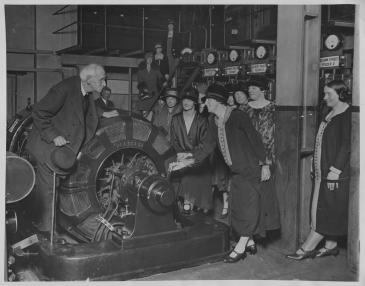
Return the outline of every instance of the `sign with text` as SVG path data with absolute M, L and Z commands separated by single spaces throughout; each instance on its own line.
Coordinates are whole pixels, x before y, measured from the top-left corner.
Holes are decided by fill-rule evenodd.
M 251 67 L 251 73 L 265 73 L 267 70 L 267 64 L 252 64 Z
M 337 67 L 340 65 L 340 57 L 338 56 L 332 56 L 330 57 L 326 57 L 320 58 L 320 68 L 324 68 Z
M 209 77 L 216 76 L 214 75 L 218 72 L 218 68 L 207 68 L 209 69 L 204 69 L 204 73 L 203 76 L 205 77 Z
M 239 66 L 232 66 L 228 67 L 225 67 L 224 70 L 225 74 L 228 75 L 235 75 L 239 73 Z

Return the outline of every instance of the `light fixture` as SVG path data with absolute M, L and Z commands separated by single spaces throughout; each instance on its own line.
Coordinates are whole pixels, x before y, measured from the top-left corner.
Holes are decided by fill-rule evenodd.
M 192 49 L 188 47 L 186 47 L 181 51 L 181 55 L 190 54 L 192 54 Z

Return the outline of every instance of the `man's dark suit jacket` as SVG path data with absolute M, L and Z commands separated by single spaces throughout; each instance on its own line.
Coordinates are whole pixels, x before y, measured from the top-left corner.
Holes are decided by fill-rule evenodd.
M 100 97 L 95 100 L 95 105 L 98 117 L 102 117 L 102 113 L 105 112 L 110 111 L 115 109 L 114 103 L 112 101 L 108 100 L 106 104 L 104 102 L 101 97 Z
M 56 148 L 52 140 L 58 136 L 63 136 L 66 140 L 70 141 L 69 147 L 77 154 L 84 143 L 87 143 L 90 139 L 94 137 L 98 122 L 94 101 L 91 95 L 89 98 L 89 108 L 85 117 L 83 110 L 83 96 L 81 90 L 81 80 L 77 75 L 64 80 L 52 87 L 49 91 L 34 107 L 32 115 L 33 119 L 33 128 L 28 139 L 27 149 L 41 163 L 50 163 L 50 152 Z

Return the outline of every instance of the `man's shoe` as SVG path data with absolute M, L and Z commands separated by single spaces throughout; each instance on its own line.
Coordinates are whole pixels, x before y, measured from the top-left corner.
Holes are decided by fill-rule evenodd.
M 317 252 L 316 257 L 322 257 L 329 256 L 334 255 L 332 256 L 337 256 L 339 253 L 340 252 L 338 247 L 337 246 L 331 249 L 328 249 L 325 247 L 318 251 Z M 323 251 L 320 250 L 324 249 L 323 250 Z
M 316 249 L 310 250 L 311 251 L 306 251 L 302 248 L 299 249 L 304 253 L 299 254 L 295 253 L 287 255 L 286 254 L 286 258 L 296 260 L 302 260 L 308 258 L 312 258 L 312 259 L 316 257 L 317 251 Z

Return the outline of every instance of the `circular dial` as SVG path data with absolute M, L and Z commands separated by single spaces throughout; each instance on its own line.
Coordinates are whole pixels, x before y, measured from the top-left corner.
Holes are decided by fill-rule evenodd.
M 216 58 L 215 54 L 213 53 L 209 53 L 207 56 L 207 63 L 209 64 L 213 64 L 215 62 Z
M 255 51 L 255 54 L 256 58 L 261 59 L 265 58 L 266 57 L 268 52 L 266 47 L 261 45 L 262 46 L 258 46 Z
M 231 50 L 229 54 L 229 60 L 232 62 L 236 62 L 238 60 L 239 56 L 238 51 L 236 50 Z
M 338 35 L 334 34 L 329 34 L 325 39 L 325 47 L 329 50 L 333 50 L 339 47 L 341 41 Z

